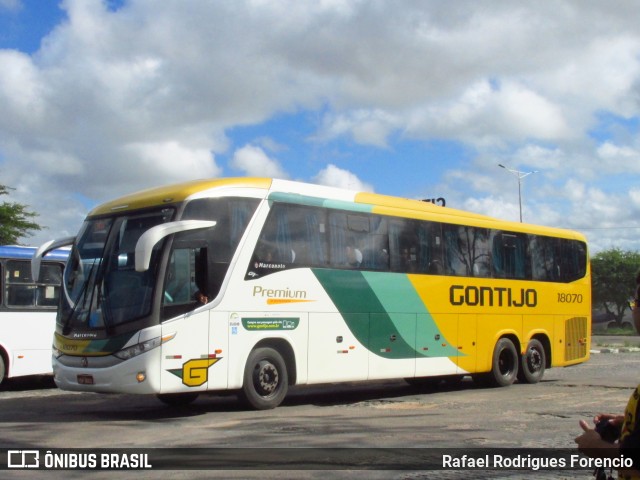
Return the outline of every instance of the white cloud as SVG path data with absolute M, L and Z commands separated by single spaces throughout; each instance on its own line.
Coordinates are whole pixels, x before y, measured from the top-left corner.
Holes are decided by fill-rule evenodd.
M 314 182 L 321 185 L 342 188 L 350 190 L 372 192 L 374 191 L 373 186 L 359 179 L 358 176 L 348 170 L 342 169 L 330 163 L 326 168 L 322 169 L 313 179 Z
M 503 125 L 503 130 L 521 138 L 533 137 L 546 140 L 563 138 L 571 133 L 559 107 L 559 106 L 540 94 L 518 84 L 509 83 L 500 90 L 495 99 L 495 109 Z
M 503 198 L 488 196 L 490 197 L 478 198 L 471 197 L 465 200 L 462 208 L 469 211 L 484 214 L 496 218 L 504 220 L 517 221 L 519 218 L 519 208 L 517 203 L 511 203 L 505 202 Z
M 606 142 L 598 147 L 597 152 L 599 158 L 607 165 L 611 172 L 620 173 L 640 173 L 640 152 L 634 147 L 626 145 L 620 146 L 610 142 Z
M 0 138 L 10 134 L 24 134 L 25 130 L 36 128 L 46 128 L 41 122 L 45 110 L 44 95 L 45 86 L 36 67 L 29 56 L 19 52 L 10 50 L 0 50 L 0 63 L 3 67 L 0 71 L 0 103 L 4 112 L 0 117 Z
M 348 135 L 356 142 L 360 144 L 381 147 L 386 147 L 389 134 L 400 125 L 398 119 L 393 115 L 381 110 L 358 110 L 350 112 L 336 115 L 332 114 L 327 114 L 323 120 L 323 125 L 317 138 L 324 140 L 330 140 L 343 135 Z
M 160 179 L 171 178 L 176 182 L 200 178 L 208 178 L 217 176 L 222 172 L 215 163 L 210 152 L 203 148 L 195 148 L 186 146 L 174 141 L 146 143 L 137 143 L 128 145 L 123 149 L 131 159 L 138 159 L 139 164 L 136 169 L 141 175 L 146 171 L 148 176 Z
M 269 157 L 262 148 L 251 145 L 247 145 L 235 151 L 230 166 L 241 171 L 247 176 L 264 177 L 268 177 L 286 179 L 290 177 L 283 169 L 278 161 Z
M 458 97 L 413 110 L 407 124 L 407 133 L 416 138 L 428 138 L 435 135 L 451 138 L 462 138 L 479 146 L 488 146 L 533 138 L 544 140 L 557 140 L 570 138 L 578 134 L 569 127 L 558 104 L 525 86 L 514 82 L 506 82 L 502 85 L 495 85 L 489 80 L 485 79 L 471 85 Z

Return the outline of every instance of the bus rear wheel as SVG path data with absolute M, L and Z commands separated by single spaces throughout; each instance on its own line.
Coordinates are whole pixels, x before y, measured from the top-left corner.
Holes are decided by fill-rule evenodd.
M 487 379 L 490 386 L 501 387 L 508 386 L 514 383 L 518 375 L 519 357 L 518 351 L 511 340 L 507 338 L 501 338 L 496 344 L 493 354 L 492 363 L 492 371 L 487 375 Z
M 259 410 L 273 409 L 283 401 L 288 391 L 288 374 L 284 360 L 278 351 L 272 348 L 264 347 L 253 350 L 249 356 L 245 368 L 242 392 L 242 398 L 250 407 Z
M 521 358 L 520 369 L 518 373 L 518 379 L 527 383 L 533 384 L 539 382 L 542 378 L 544 374 L 546 363 L 546 354 L 542 343 L 536 339 L 532 339 L 528 344 L 526 352 Z

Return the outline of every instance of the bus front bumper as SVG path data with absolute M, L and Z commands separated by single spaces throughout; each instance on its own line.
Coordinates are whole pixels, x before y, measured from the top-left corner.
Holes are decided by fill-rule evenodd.
M 160 383 L 157 368 L 150 372 L 149 365 L 153 364 L 148 357 L 151 352 L 139 356 L 111 366 L 99 368 L 70 366 L 61 358 L 53 357 L 53 372 L 56 385 L 63 390 L 89 392 L 112 393 L 148 394 L 154 394 L 160 391 Z

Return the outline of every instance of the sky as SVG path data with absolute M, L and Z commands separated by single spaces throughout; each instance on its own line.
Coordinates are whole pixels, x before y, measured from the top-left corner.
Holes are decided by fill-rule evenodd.
M 512 1 L 384 0 L 61 0 L 0 0 L 0 183 L 14 188 L 5 200 L 27 204 L 45 229 L 20 241 L 30 245 L 75 234 L 89 210 L 100 203 L 141 189 L 200 178 L 239 176 L 269 176 L 410 198 L 446 198 L 446 205 L 517 222 L 521 199 L 524 222 L 578 230 L 587 236 L 592 254 L 608 248 L 640 251 L 640 10 L 634 0 L 607 2 L 591 0 Z M 515 172 L 531 173 L 519 182 Z

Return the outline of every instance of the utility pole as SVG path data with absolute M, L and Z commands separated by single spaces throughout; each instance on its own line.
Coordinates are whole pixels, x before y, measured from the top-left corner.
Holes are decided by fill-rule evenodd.
M 519 208 L 519 217 L 521 224 L 523 220 L 522 215 L 522 201 L 521 180 L 528 176 L 539 171 L 533 171 L 525 172 L 510 168 L 502 164 L 498 164 L 498 166 L 506 170 L 515 175 L 518 181 L 518 186 Z

